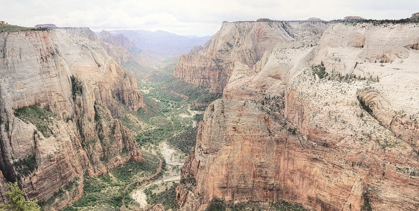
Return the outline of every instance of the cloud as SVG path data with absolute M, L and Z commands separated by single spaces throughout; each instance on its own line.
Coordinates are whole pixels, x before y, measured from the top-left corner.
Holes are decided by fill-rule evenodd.
M 212 35 L 219 29 L 222 21 L 255 20 L 262 17 L 280 20 L 287 20 L 306 19 L 310 17 L 319 17 L 326 20 L 338 19 L 350 15 L 358 15 L 366 18 L 389 19 L 396 19 L 408 17 L 419 8 L 419 1 L 413 0 L 396 1 L 392 0 L 375 1 L 371 0 L 353 0 L 349 1 L 329 0 L 320 0 L 316 1 L 302 0 L 285 1 L 281 0 L 213 0 L 209 1 L 195 0 L 161 0 L 157 1 L 149 0 L 74 0 L 70 1 L 64 0 L 21 0 L 17 1 L 0 0 L 0 20 L 4 20 L 10 23 L 25 26 L 33 26 L 40 23 L 53 23 L 59 26 L 86 26 L 95 30 L 110 29 L 129 29 L 164 30 L 186 35 Z

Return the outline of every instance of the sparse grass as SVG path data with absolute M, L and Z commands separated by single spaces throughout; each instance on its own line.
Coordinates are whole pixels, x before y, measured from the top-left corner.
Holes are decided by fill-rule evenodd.
M 50 137 L 53 133 L 51 129 L 50 129 L 48 125 L 52 123 L 52 118 L 56 116 L 51 112 L 36 105 L 32 105 L 34 106 L 23 107 L 18 109 L 14 112 L 15 116 L 27 123 L 31 123 L 37 127 L 38 131 L 39 131 L 46 137 Z

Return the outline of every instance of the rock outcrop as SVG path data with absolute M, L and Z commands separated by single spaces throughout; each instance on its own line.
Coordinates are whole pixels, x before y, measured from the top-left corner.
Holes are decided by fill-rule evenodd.
M 100 45 L 95 34 L 89 28 L 63 28 L 51 30 L 25 31 L 0 34 L 0 169 L 7 181 L 19 181 L 29 200 L 36 199 L 43 202 L 46 210 L 58 210 L 73 202 L 82 196 L 84 175 L 95 176 L 106 173 L 110 169 L 131 160 L 142 161 L 141 153 L 130 133 L 116 118 L 124 110 L 135 111 L 143 107 L 142 97 L 137 90 L 136 80 L 115 62 Z
M 419 16 L 419 12 L 412 14 L 411 18 L 418 18 Z
M 417 43 L 419 31 L 415 24 L 389 24 L 385 25 L 334 23 L 323 25 L 313 25 L 305 22 L 275 23 L 275 31 L 287 31 L 286 40 L 281 33 L 271 34 L 268 38 L 277 41 L 268 48 L 245 48 L 255 44 L 235 45 L 228 52 L 228 56 L 220 57 L 226 46 L 224 38 L 233 36 L 241 41 L 248 38 L 236 36 L 235 31 L 246 31 L 251 35 L 253 27 L 260 27 L 262 31 L 272 30 L 268 23 L 252 22 L 229 23 L 235 30 L 227 30 L 225 24 L 197 56 L 182 56 L 177 68 L 178 76 L 191 83 L 202 85 L 192 74 L 208 76 L 216 72 L 214 66 L 206 67 L 204 63 L 217 58 L 223 60 L 220 70 L 227 72 L 228 81 L 223 91 L 223 98 L 212 103 L 206 110 L 198 132 L 196 146 L 182 168 L 182 180 L 177 189 L 177 201 L 183 210 L 204 210 L 210 201 L 216 198 L 232 203 L 251 201 L 277 202 L 283 199 L 303 204 L 306 208 L 316 210 L 385 210 L 419 210 L 419 174 L 418 119 L 417 106 L 419 102 L 418 69 L 419 54 L 415 48 L 408 47 Z M 234 52 L 249 52 L 241 55 L 260 55 L 257 60 L 250 60 L 245 56 L 233 57 Z M 217 86 L 217 78 L 212 78 L 207 86 Z M 254 38 L 248 42 L 256 42 Z
M 188 55 L 182 55 L 175 69 L 174 76 L 197 86 L 210 87 L 210 90 L 215 93 L 222 93 L 223 89 L 227 83 L 235 66 L 235 62 L 239 62 L 252 68 L 258 62 L 263 59 L 267 59 L 267 57 L 274 48 L 278 45 L 282 45 L 288 41 L 295 47 L 302 45 L 306 45 L 310 46 L 314 44 L 314 40 L 303 43 L 297 43 L 291 42 L 295 39 L 307 36 L 319 37 L 327 24 L 320 22 L 316 23 L 306 22 L 301 23 L 294 22 L 260 21 L 258 22 L 234 22 L 232 23 L 224 22 L 219 32 L 217 32 L 205 46 L 197 52 L 194 50 Z M 258 67 L 255 71 L 259 71 L 263 67 Z M 313 30 L 305 30 L 309 28 Z

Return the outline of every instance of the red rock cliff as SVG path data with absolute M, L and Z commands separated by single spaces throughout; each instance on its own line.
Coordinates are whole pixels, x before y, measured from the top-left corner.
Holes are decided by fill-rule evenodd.
M 28 198 L 46 201 L 62 188 L 73 187 L 65 191 L 65 195 L 54 201 L 45 209 L 56 210 L 62 208 L 78 199 L 83 193 L 83 185 L 84 171 L 90 176 L 94 176 L 106 173 L 110 169 L 126 162 L 130 159 L 142 161 L 141 153 L 130 133 L 118 120 L 113 118 L 121 113 L 121 109 L 137 110 L 143 106 L 142 97 L 137 91 L 135 78 L 129 74 L 112 59 L 99 44 L 93 32 L 86 28 L 69 28 L 49 30 L 27 31 L 0 34 L 0 121 L 0 169 L 7 181 L 19 181 Z M 39 116 L 30 116 L 31 112 L 44 114 Z M 69 186 L 75 182 L 80 185 Z M 121 102 L 126 108 L 120 107 Z
M 182 182 L 177 188 L 177 201 L 183 210 L 204 210 L 212 199 L 217 198 L 234 203 L 250 201 L 276 202 L 283 199 L 301 203 L 308 209 L 319 210 L 361 210 L 370 207 L 374 210 L 419 210 L 419 150 L 417 140 L 418 123 L 417 105 L 419 101 L 417 83 L 418 78 L 416 62 L 419 58 L 417 50 L 407 47 L 417 42 L 419 29 L 412 24 L 377 26 L 370 24 L 330 24 L 322 31 L 315 31 L 304 23 L 294 23 L 294 27 L 289 29 L 287 34 L 298 34 L 285 42 L 278 41 L 275 47 L 262 53 L 263 57 L 252 66 L 245 60 L 230 60 L 234 65 L 224 90 L 223 99 L 213 102 L 207 109 L 199 128 L 196 146 L 182 169 Z M 256 26 L 261 23 L 236 23 L 237 29 L 247 29 L 247 24 L 252 24 Z M 217 47 L 212 52 L 219 52 Z M 294 32 L 295 27 L 301 31 Z M 201 54 L 200 59 L 207 56 Z

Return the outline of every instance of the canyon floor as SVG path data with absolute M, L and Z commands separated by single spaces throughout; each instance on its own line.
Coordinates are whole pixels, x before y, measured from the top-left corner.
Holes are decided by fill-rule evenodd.
M 198 123 L 202 117 L 203 111 L 210 100 L 215 99 L 221 96 L 208 94 L 207 91 L 185 83 L 172 77 L 175 61 L 166 61 L 156 65 L 150 74 L 138 79 L 138 88 L 143 96 L 147 108 L 134 112 L 127 111 L 120 119 L 125 126 L 130 129 L 142 151 L 145 161 L 141 163 L 130 161 L 126 164 L 111 170 L 109 174 L 93 178 L 87 178 L 84 182 L 85 188 L 83 197 L 72 205 L 63 210 L 139 210 L 151 205 L 163 204 L 166 209 L 176 209 L 175 202 L 175 189 L 180 180 L 180 171 L 186 156 L 195 144 Z M 132 70 L 132 66 L 126 65 L 127 70 Z M 163 161 L 160 172 L 159 160 Z M 195 106 L 199 102 L 200 107 Z

